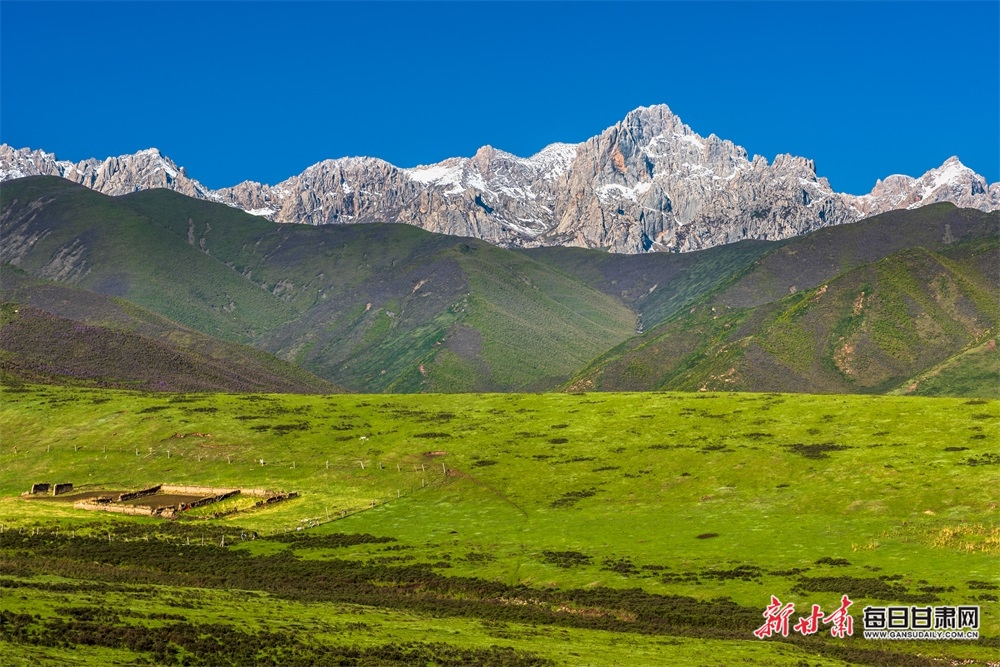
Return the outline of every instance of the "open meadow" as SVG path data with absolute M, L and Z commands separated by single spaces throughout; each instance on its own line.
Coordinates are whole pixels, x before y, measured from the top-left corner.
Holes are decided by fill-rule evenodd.
M 3 386 L 0 409 L 0 664 L 157 664 L 720 665 L 896 665 L 995 664 L 1000 657 L 1000 402 L 986 399 L 877 396 L 705 393 L 376 395 L 161 394 L 29 385 Z M 60 497 L 23 498 L 33 483 L 73 483 L 75 493 L 136 490 L 160 484 L 263 489 L 300 495 L 260 507 L 241 495 L 167 519 L 82 511 Z M 873 641 L 859 637 L 862 607 L 889 604 L 980 605 L 982 637 L 976 641 Z M 804 616 L 813 603 L 834 610 L 845 593 L 854 602 L 855 636 L 834 639 L 826 628 L 811 636 L 754 638 L 772 594 Z

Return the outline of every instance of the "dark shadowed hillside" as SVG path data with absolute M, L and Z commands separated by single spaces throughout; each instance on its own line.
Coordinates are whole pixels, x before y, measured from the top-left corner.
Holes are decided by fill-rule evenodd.
M 61 285 L 35 280 L 8 266 L 0 270 L 0 300 L 4 301 L 0 326 L 0 372 L 6 380 L 164 391 L 202 391 L 308 393 L 330 393 L 342 390 L 300 368 L 251 347 L 219 340 L 186 328 L 128 302 Z

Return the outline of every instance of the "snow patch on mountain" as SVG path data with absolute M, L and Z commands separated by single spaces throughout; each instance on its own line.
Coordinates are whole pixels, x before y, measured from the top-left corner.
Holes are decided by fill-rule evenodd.
M 574 245 L 631 253 L 658 250 L 688 251 L 750 238 L 774 240 L 830 225 L 848 223 L 889 210 L 916 207 L 943 201 L 987 211 L 1000 209 L 1000 184 L 989 184 L 955 157 L 917 178 L 895 175 L 879 181 L 870 193 L 860 196 L 834 192 L 826 179 L 817 175 L 812 160 L 780 154 L 770 163 L 760 155 L 749 158 L 745 149 L 713 135 L 701 137 L 663 105 L 638 108 L 604 132 L 580 144 L 554 143 L 526 158 L 484 145 L 474 156 L 402 169 L 375 157 L 349 157 L 322 161 L 274 186 L 248 181 L 213 192 L 155 148 L 101 160 L 63 161 L 44 151 L 0 146 L 0 181 L 40 174 L 60 176 L 107 194 L 118 195 L 151 188 L 168 188 L 190 196 L 217 201 L 278 222 L 317 224 L 391 222 L 415 225 L 431 231 L 475 237 L 506 246 Z

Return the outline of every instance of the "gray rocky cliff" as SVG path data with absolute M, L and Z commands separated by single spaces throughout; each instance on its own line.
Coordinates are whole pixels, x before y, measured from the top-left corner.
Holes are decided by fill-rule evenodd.
M 894 175 L 878 182 L 870 194 L 858 196 L 834 192 L 826 179 L 817 176 L 812 160 L 781 154 L 771 162 L 717 136 L 699 137 L 664 105 L 634 109 L 619 123 L 581 144 L 553 144 L 527 159 L 487 146 L 469 158 L 452 158 L 433 165 L 404 169 L 375 158 L 345 158 L 317 163 L 301 173 L 273 186 L 247 181 L 228 188 L 210 191 L 154 148 L 115 158 L 77 162 L 58 161 L 53 154 L 0 145 L 0 181 L 35 174 L 55 174 L 113 196 L 158 187 L 224 203 L 281 223 L 328 224 L 394 222 L 414 225 L 434 232 L 475 237 L 504 246 L 572 245 L 625 253 L 696 250 L 746 239 L 780 240 L 826 226 L 847 223 L 890 210 L 945 201 L 986 211 L 1000 208 L 1000 183 L 991 184 L 953 157 L 918 178 Z

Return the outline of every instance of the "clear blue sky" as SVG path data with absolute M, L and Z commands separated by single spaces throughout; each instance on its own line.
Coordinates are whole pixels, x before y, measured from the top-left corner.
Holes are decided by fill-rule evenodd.
M 322 159 L 369 154 L 405 167 L 473 153 L 483 143 L 527 156 L 553 141 L 578 142 L 602 131 L 639 105 L 665 103 L 700 135 L 715 133 L 768 158 L 786 152 L 813 158 L 836 189 L 859 194 L 890 173 L 920 174 L 954 154 L 993 183 L 1000 176 L 1000 2 L 982 2 L 578 3 L 292 3 L 0 2 L 0 141 L 19 147 L 42 148 L 70 160 L 127 153 L 155 145 L 211 188 L 249 179 L 275 183 Z

